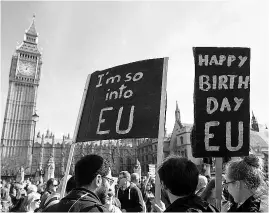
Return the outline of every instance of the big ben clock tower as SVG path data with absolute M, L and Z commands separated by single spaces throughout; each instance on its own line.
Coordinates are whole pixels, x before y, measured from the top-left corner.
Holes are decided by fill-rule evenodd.
M 31 117 L 35 113 L 36 107 L 37 91 L 40 79 L 40 74 L 42 62 L 41 55 L 37 47 L 38 39 L 38 35 L 35 28 L 35 16 L 33 16 L 32 22 L 29 28 L 25 31 L 24 40 L 16 49 L 12 57 L 11 62 L 9 78 L 9 86 L 5 112 L 1 140 L 1 173 L 16 172 L 22 165 L 26 170 L 27 174 L 30 170 L 29 168 L 31 163 L 29 159 L 31 155 L 32 142 L 34 129 L 34 122 Z

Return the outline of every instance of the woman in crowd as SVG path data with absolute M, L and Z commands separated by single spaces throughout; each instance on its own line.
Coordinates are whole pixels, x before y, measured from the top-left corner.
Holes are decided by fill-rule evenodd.
M 252 154 L 241 159 L 237 159 L 227 164 L 226 171 L 225 181 L 224 186 L 227 187 L 228 191 L 233 198 L 235 203 L 231 205 L 229 202 L 222 206 L 222 212 L 256 212 L 260 211 L 260 205 L 261 201 L 260 198 L 255 196 L 255 194 L 259 188 L 263 185 L 264 180 L 263 169 L 263 163 L 261 159 Z
M 40 194 L 36 192 L 33 192 L 29 194 L 25 198 L 21 206 L 20 211 L 23 212 L 27 212 L 31 213 L 35 211 L 35 210 L 39 208 L 40 204 L 40 199 L 41 195 Z

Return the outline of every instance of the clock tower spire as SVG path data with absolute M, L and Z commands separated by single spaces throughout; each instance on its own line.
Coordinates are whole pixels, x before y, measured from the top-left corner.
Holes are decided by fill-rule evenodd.
M 34 123 L 32 116 L 36 110 L 37 89 L 39 85 L 42 62 L 41 54 L 39 51 L 37 46 L 38 42 L 38 34 L 35 25 L 35 14 L 34 16 L 31 25 L 25 32 L 24 39 L 20 45 L 16 49 L 11 60 L 9 79 L 9 87 L 4 118 L 1 140 L 1 153 L 2 165 L 7 166 L 7 170 L 14 170 L 21 166 L 28 166 L 28 168 L 32 166 L 32 163 L 30 158 L 31 154 L 32 142 L 34 135 Z M 30 169 L 26 169 L 26 174 L 29 173 Z

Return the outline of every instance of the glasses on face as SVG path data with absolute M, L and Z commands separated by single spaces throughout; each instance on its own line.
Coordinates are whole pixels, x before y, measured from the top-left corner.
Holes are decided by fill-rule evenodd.
M 114 181 L 112 178 L 109 178 L 105 176 L 102 177 L 107 180 L 110 186 L 113 185 Z
M 225 179 L 222 185 L 223 187 L 228 188 L 228 186 L 230 183 L 234 183 L 236 181 L 234 180 L 229 182 L 228 183 Z

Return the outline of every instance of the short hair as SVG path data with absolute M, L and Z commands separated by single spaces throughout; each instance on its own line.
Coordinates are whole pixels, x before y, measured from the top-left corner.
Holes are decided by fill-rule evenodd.
M 93 154 L 91 155 L 87 155 L 83 157 L 76 163 L 75 168 L 75 179 L 77 187 L 80 187 L 86 185 L 90 185 L 97 175 L 101 175 L 102 177 L 106 176 L 109 172 L 109 170 L 110 166 L 108 161 L 107 161 L 102 157 L 98 155 Z
M 207 185 L 203 192 L 202 192 L 200 197 L 205 200 L 207 200 L 209 197 L 210 199 L 210 197 L 212 193 L 212 191 L 215 187 L 215 178 L 212 178 Z
M 132 173 L 131 176 L 131 182 L 136 183 L 139 181 L 139 174 L 137 173 Z
M 47 181 L 46 186 L 46 191 L 49 190 L 49 186 L 53 184 L 54 181 L 58 181 L 54 178 L 51 178 Z
M 230 180 L 239 181 L 241 180 L 245 182 L 246 186 L 250 189 L 256 189 L 263 184 L 264 177 L 263 168 L 263 163 L 262 159 L 252 154 L 248 155 L 250 156 L 246 156 L 242 159 L 236 159 L 232 161 L 229 162 L 226 166 L 226 173 Z
M 161 165 L 158 170 L 158 173 L 161 181 L 164 185 L 173 195 L 180 196 L 194 194 L 198 183 L 198 180 L 199 172 L 195 164 L 191 161 L 186 158 L 181 157 L 173 155 L 168 157 L 167 157 Z
M 66 193 L 69 193 L 72 189 L 76 188 L 76 184 L 74 176 L 72 176 L 72 178 L 71 176 L 67 182 L 66 189 Z
M 129 181 L 131 180 L 131 177 L 129 172 L 127 171 L 122 171 L 118 174 L 121 175 Z

